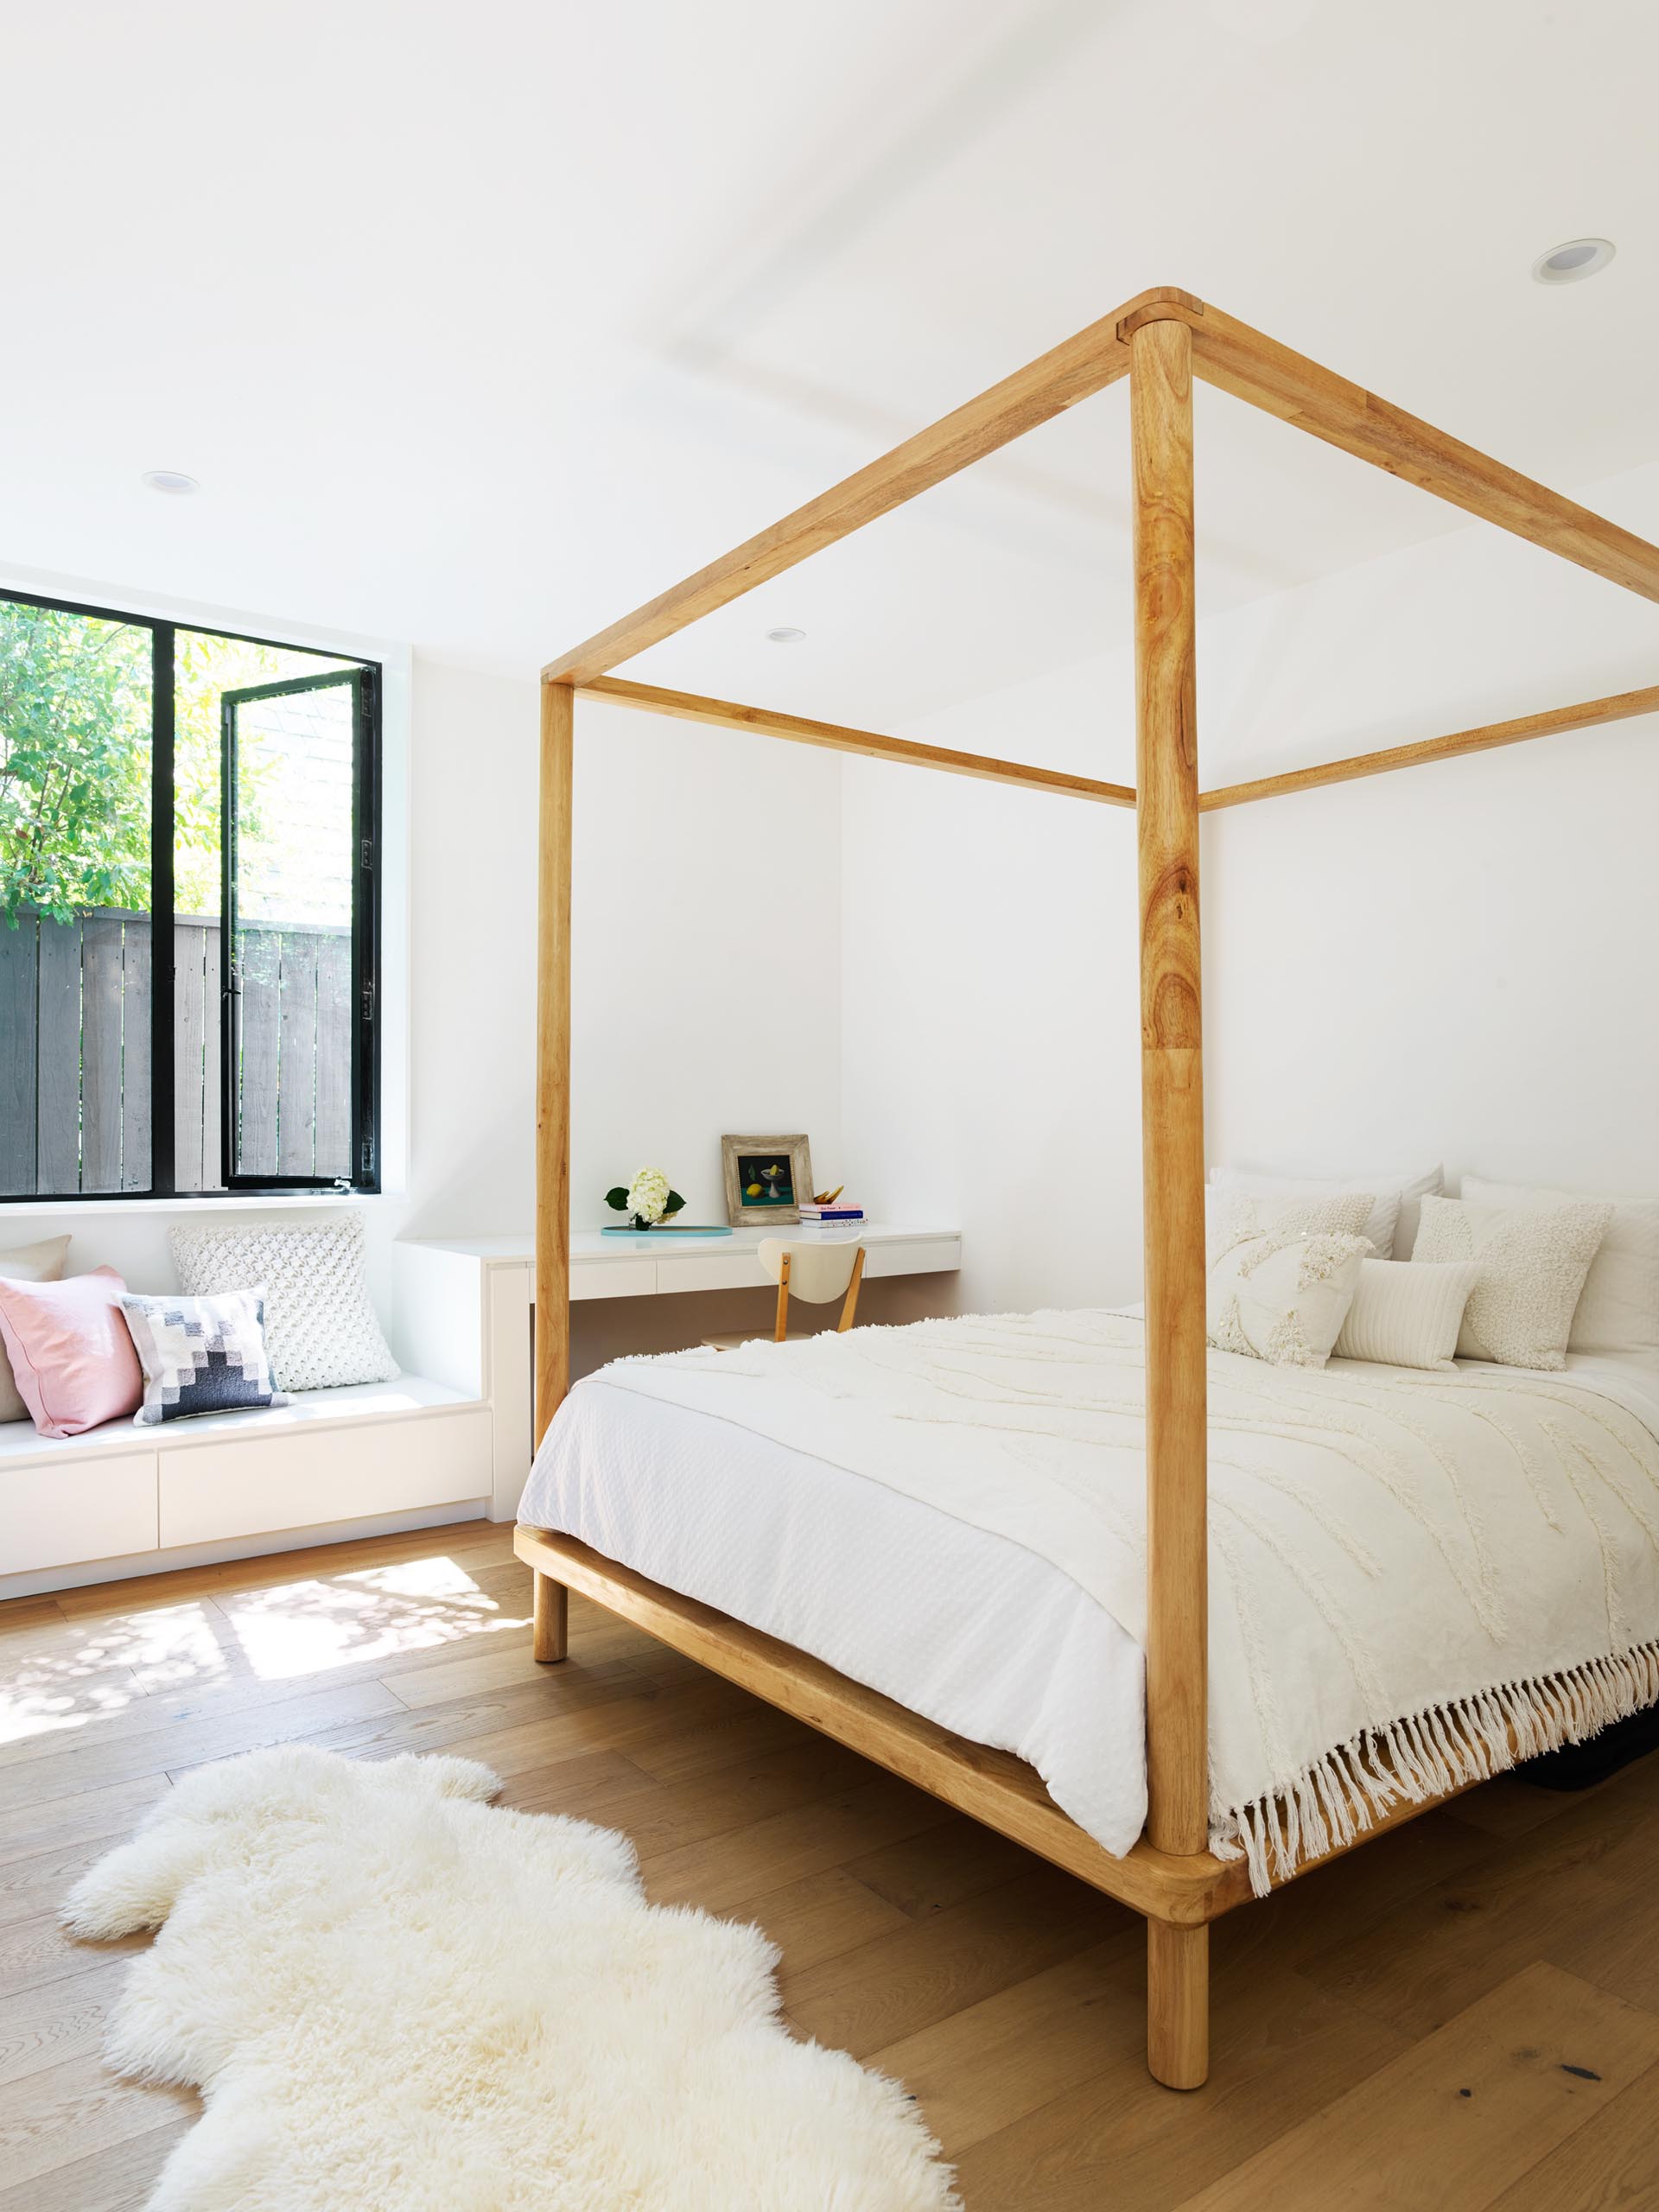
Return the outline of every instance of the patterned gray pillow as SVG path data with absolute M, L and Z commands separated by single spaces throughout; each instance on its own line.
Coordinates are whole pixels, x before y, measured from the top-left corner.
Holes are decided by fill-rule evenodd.
M 288 1404 L 288 1395 L 275 1388 L 264 1333 L 264 1292 L 262 1287 L 203 1298 L 124 1295 L 120 1302 L 144 1373 L 144 1399 L 134 1418 L 136 1425 L 152 1425 L 182 1417 Z
M 267 1337 L 272 1369 L 279 1388 L 296 1391 L 391 1381 L 399 1375 L 370 1302 L 365 1276 L 365 1228 L 360 1214 L 345 1213 L 333 1218 L 301 1225 L 259 1224 L 173 1229 L 168 1239 L 181 1287 L 189 1295 L 210 1295 L 259 1284 L 265 1287 Z

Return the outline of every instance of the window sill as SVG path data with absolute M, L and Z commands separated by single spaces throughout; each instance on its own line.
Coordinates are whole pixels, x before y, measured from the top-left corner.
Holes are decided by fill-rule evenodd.
M 60 1198 L 0 1199 L 0 1220 L 65 1217 L 85 1217 L 120 1215 L 162 1215 L 241 1211 L 279 1211 L 373 1206 L 396 1193 L 320 1191 L 315 1192 L 246 1193 L 175 1198 L 127 1197 L 114 1193 Z

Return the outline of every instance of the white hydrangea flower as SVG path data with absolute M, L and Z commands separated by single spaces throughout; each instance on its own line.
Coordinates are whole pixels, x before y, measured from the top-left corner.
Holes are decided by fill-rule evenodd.
M 632 1217 L 655 1224 L 664 1217 L 671 1192 L 671 1185 L 665 1175 L 655 1168 L 643 1168 L 636 1173 L 627 1192 L 626 1211 Z

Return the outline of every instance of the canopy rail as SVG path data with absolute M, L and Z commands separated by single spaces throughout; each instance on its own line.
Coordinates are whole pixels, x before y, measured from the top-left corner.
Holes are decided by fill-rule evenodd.
M 1186 322 L 1192 334 L 1194 373 L 1203 380 L 1458 507 L 1652 601 L 1659 601 L 1659 548 L 1443 432 L 1191 296 L 1168 293 L 1131 308 L 1119 327 L 1122 339 L 1148 320 L 1172 318 Z
M 1131 809 L 1137 804 L 1135 788 L 1073 773 L 961 752 L 760 708 L 615 678 L 597 678 L 580 687 L 580 695 L 613 704 L 710 726 L 749 731 L 804 744 Z M 1198 807 L 1205 812 L 1659 712 L 1659 684 L 1544 710 L 1538 713 L 1200 791 Z
M 1199 810 L 1209 811 L 1295 791 L 1352 780 L 1568 731 L 1595 727 L 1659 711 L 1659 686 L 1650 686 L 1444 735 L 1217 788 L 1200 793 Z
M 1287 348 L 1177 287 L 1158 287 L 1141 294 L 701 570 L 543 667 L 543 679 L 582 685 L 927 490 L 1128 374 L 1132 330 L 1150 320 L 1180 320 L 1193 332 L 1193 373 L 1205 380 L 1475 515 L 1654 601 L 1659 601 L 1659 549 Z
M 618 679 L 601 677 L 580 685 L 580 696 L 674 718 L 756 733 L 815 747 L 934 769 L 1129 809 L 1136 804 L 1133 788 L 1062 771 L 1019 764 L 753 707 Z
M 1127 375 L 1130 354 L 1118 331 L 1125 318 L 1160 303 L 1200 305 L 1192 296 L 1166 288 L 1144 292 L 719 559 L 543 668 L 543 678 L 582 685 L 939 483 Z

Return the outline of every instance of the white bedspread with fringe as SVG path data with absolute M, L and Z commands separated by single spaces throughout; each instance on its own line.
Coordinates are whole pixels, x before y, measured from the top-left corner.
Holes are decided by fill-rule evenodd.
M 1659 1370 L 1634 1362 L 1586 1361 L 1556 1376 L 1465 1363 L 1446 1375 L 1334 1361 L 1323 1371 L 1282 1369 L 1215 1351 L 1210 1354 L 1211 1764 L 1212 1848 L 1246 1859 L 1258 1894 L 1304 1850 L 1316 1854 L 1355 1834 L 1401 1798 L 1420 1801 L 1593 1731 L 1659 1698 Z M 1026 1546 L 1067 1574 L 1141 1643 L 1145 1635 L 1144 1356 L 1141 1323 L 1104 1310 L 963 1319 L 613 1363 L 607 1383 L 719 1416 Z

